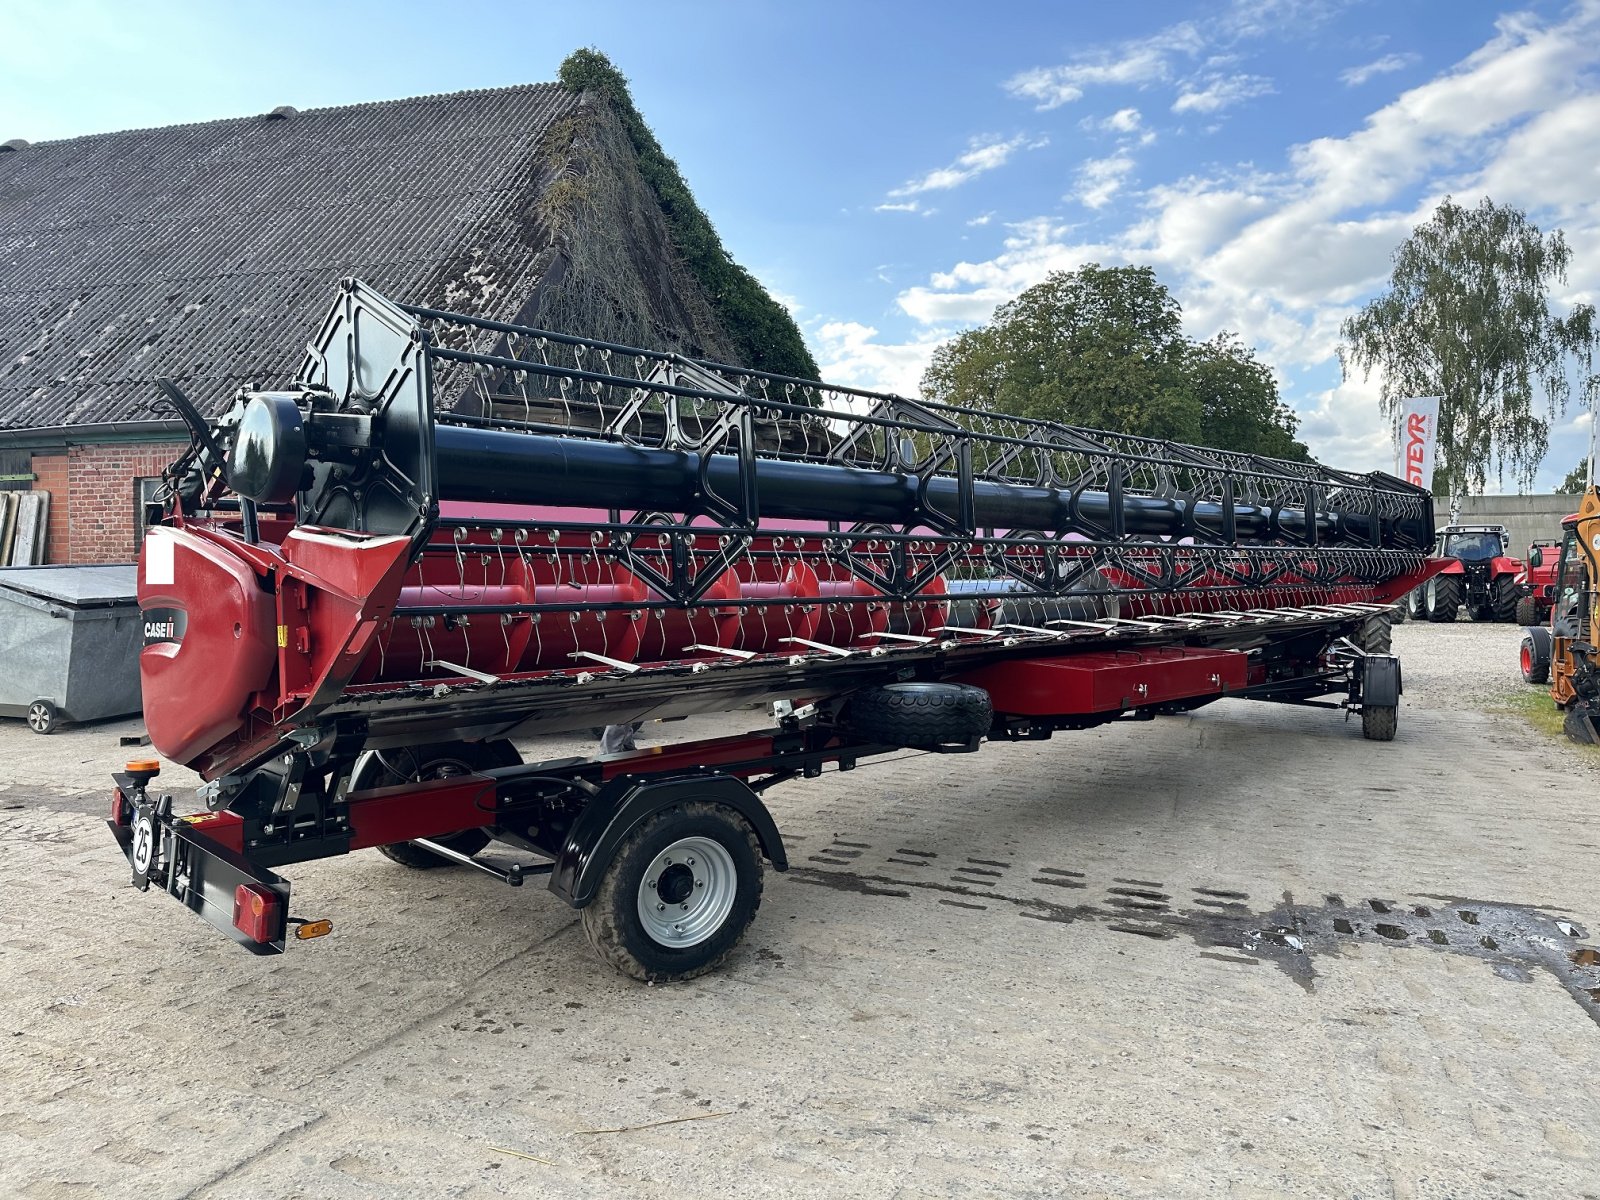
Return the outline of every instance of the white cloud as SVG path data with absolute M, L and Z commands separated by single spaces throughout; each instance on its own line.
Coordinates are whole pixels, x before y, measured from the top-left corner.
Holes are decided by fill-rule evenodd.
M 1220 40 L 1229 40 L 1262 37 L 1275 33 L 1311 30 L 1322 24 L 1329 17 L 1348 5 L 1348 0 L 1234 0 L 1231 8 L 1218 16 L 1216 32 Z
M 1181 78 L 1180 64 L 1197 57 L 1210 47 L 1224 47 L 1276 33 L 1301 33 L 1319 26 L 1327 15 L 1338 8 L 1340 0 L 1234 0 L 1230 7 L 1208 14 L 1203 27 L 1189 21 L 1172 25 L 1147 38 L 1126 41 L 1110 49 L 1083 53 L 1065 64 L 1027 69 L 1006 80 L 1003 86 L 1012 96 L 1033 101 L 1038 110 L 1050 110 L 1078 100 L 1092 87 L 1117 86 L 1147 87 Z M 1195 96 L 1188 106 L 1199 111 L 1214 111 L 1201 107 L 1214 92 L 1218 103 L 1234 103 L 1215 80 L 1184 87 L 1184 94 Z
M 1125 43 L 1114 50 L 1081 57 L 1070 63 L 1058 66 L 1034 68 L 1019 73 L 1004 83 L 1006 90 L 1016 97 L 1034 100 L 1037 110 L 1050 110 L 1080 99 L 1088 87 L 1109 85 L 1140 86 L 1169 79 L 1173 74 L 1172 60 L 1175 56 L 1196 54 L 1204 43 L 1201 35 L 1192 24 L 1184 23 L 1161 31 L 1149 38 Z
M 1340 469 L 1356 471 L 1377 470 L 1394 471 L 1394 443 L 1390 425 L 1381 415 L 1378 407 L 1379 387 L 1376 381 L 1363 381 L 1358 377 L 1316 394 L 1310 404 L 1300 410 L 1299 437 L 1312 447 L 1315 455 Z
M 1005 242 L 993 253 L 941 269 L 898 295 L 899 308 L 929 331 L 986 320 L 995 308 L 1055 270 L 1074 270 L 1086 263 L 1151 263 L 1184 306 L 1187 331 L 1204 339 L 1223 327 L 1237 332 L 1282 374 L 1286 396 L 1303 415 L 1302 434 L 1317 454 L 1340 466 L 1365 469 L 1390 464 L 1389 430 L 1377 407 L 1378 378 L 1337 383 L 1338 324 L 1387 279 L 1392 250 L 1449 192 L 1466 204 L 1482 195 L 1526 209 L 1544 228 L 1562 227 L 1573 250 L 1572 277 L 1559 303 L 1600 294 L 1600 0 L 1582 0 L 1557 21 L 1504 17 L 1487 43 L 1435 77 L 1396 96 L 1343 136 L 1323 137 L 1289 149 L 1279 170 L 1244 163 L 1132 193 L 1127 171 L 1107 165 L 1094 170 L 1119 181 L 1119 208 L 1132 214 L 1121 228 L 1096 225 L 1093 239 L 1060 218 L 1042 216 L 1007 225 Z M 1565 473 L 1580 433 L 1564 425 L 1552 432 L 1552 458 L 1566 456 L 1547 484 Z M 870 357 L 870 339 L 855 346 L 859 362 Z M 1126 144 L 1100 163 L 1130 157 Z M 1092 182 L 1087 163 L 1079 190 Z
M 1128 133 L 1134 132 L 1141 127 L 1142 119 L 1140 111 L 1136 108 L 1129 107 L 1119 110 L 1111 116 L 1105 119 L 1102 124 L 1104 128 L 1115 132 Z
M 1341 81 L 1350 87 L 1362 86 L 1376 76 L 1401 70 L 1418 60 L 1418 55 L 1411 53 L 1389 54 L 1369 63 L 1350 68 L 1340 74 Z
M 1109 157 L 1086 161 L 1080 169 L 1076 191 L 1071 195 L 1088 208 L 1098 209 L 1104 207 L 1118 192 L 1135 165 L 1134 160 L 1123 153 Z
M 1479 181 L 1484 192 L 1500 201 L 1549 208 L 1564 225 L 1570 220 L 1589 226 L 1596 198 L 1600 196 L 1600 95 L 1588 94 L 1560 103 L 1536 115 L 1506 138 L 1498 155 L 1484 170 Z
M 993 211 L 989 211 L 969 219 L 966 223 L 969 227 L 976 227 L 985 226 L 991 223 L 995 215 Z
M 969 181 L 979 175 L 1003 166 L 1018 149 L 1028 144 L 1027 138 L 1020 135 L 1009 139 L 992 137 L 972 139 L 968 150 L 949 165 L 934 170 L 891 191 L 890 197 L 912 196 L 930 191 L 951 189 Z M 1043 145 L 1043 140 L 1028 146 Z
M 1256 97 L 1270 93 L 1274 90 L 1269 80 L 1258 76 L 1240 74 L 1228 76 L 1216 75 L 1186 83 L 1172 106 L 1173 113 L 1195 112 L 1212 113 Z
M 813 330 L 820 370 L 823 378 L 853 386 L 911 397 L 919 394 L 921 377 L 928 365 L 934 350 L 944 339 L 943 333 L 932 332 L 912 341 L 900 344 L 885 344 L 874 341 L 879 332 L 875 327 L 855 322 L 842 321 L 825 323 Z
M 1108 243 L 1083 243 L 1070 240 L 1074 227 L 1042 217 L 1008 225 L 1002 253 L 987 261 L 958 263 L 947 271 L 932 274 L 929 286 L 913 286 L 901 294 L 897 301 L 902 310 L 922 324 L 971 323 L 986 320 L 998 304 L 1008 301 L 1055 270 L 1072 270 L 1086 262 L 1122 263 L 1129 261 L 1124 248 Z

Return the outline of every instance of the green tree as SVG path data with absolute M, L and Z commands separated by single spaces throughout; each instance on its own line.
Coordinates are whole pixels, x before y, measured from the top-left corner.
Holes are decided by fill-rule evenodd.
M 1244 451 L 1273 458 L 1307 460 L 1307 447 L 1295 438 L 1299 418 L 1280 398 L 1272 372 L 1234 335 L 1223 331 L 1211 340 L 1191 347 L 1187 368 L 1189 386 L 1202 404 L 1202 430 L 1198 440 L 1207 446 Z
M 674 244 L 691 273 L 704 290 L 741 356 L 737 365 L 814 380 L 819 371 L 790 313 L 774 300 L 755 277 L 731 258 L 707 215 L 696 202 L 674 160 L 667 156 L 632 101 L 626 77 L 596 48 L 574 50 L 562 63 L 557 77 L 566 89 L 604 97 L 611 103 L 638 156 L 639 169 L 657 199 Z
M 1306 447 L 1294 439 L 1297 419 L 1279 399 L 1274 377 L 1232 333 L 1198 344 L 1183 335 L 1181 308 L 1148 266 L 1107 268 L 1089 263 L 1075 272 L 1056 272 L 997 310 L 990 324 L 963 333 L 937 349 L 921 384 L 926 396 L 947 403 L 1277 457 L 1306 458 Z
M 1483 490 L 1491 467 L 1501 481 L 1509 471 L 1519 489 L 1528 487 L 1548 448 L 1549 418 L 1565 410 L 1571 393 L 1571 371 L 1578 370 L 1586 399 L 1593 387 L 1592 363 L 1597 334 L 1594 307 L 1578 303 L 1563 317 L 1551 312 L 1550 286 L 1564 282 L 1571 253 L 1560 230 L 1546 236 L 1519 209 L 1497 205 L 1485 196 L 1475 208 L 1463 208 L 1447 196 L 1427 223 L 1417 227 L 1395 252 L 1389 290 L 1343 322 L 1340 356 L 1344 374 L 1381 372 L 1381 411 L 1396 421 L 1402 397 L 1439 395 L 1437 474 L 1444 476 L 1442 490 L 1454 496 Z M 1535 410 L 1542 394 L 1544 412 Z
M 1570 494 L 1577 495 L 1581 494 L 1586 490 L 1588 483 L 1588 461 L 1584 460 L 1579 462 L 1566 476 L 1556 490 L 1557 494 Z

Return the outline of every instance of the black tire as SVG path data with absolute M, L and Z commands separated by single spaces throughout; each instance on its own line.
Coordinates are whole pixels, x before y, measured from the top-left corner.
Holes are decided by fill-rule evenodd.
M 1533 596 L 1524 596 L 1517 600 L 1514 615 L 1515 623 L 1524 627 L 1539 624 L 1538 602 Z
M 1534 622 L 1520 622 L 1517 615 L 1520 605 L 1517 585 L 1512 575 L 1501 575 L 1494 579 L 1492 585 L 1492 603 L 1493 619 L 1497 622 L 1531 624 Z
M 382 760 L 373 754 L 358 764 L 351 790 L 394 785 L 413 780 L 439 779 L 483 769 L 518 764 L 521 758 L 509 741 L 488 743 L 441 743 L 384 751 Z M 378 853 L 394 862 L 413 869 L 424 870 L 453 865 L 450 861 L 410 841 L 377 846 Z M 471 828 L 428 839 L 461 854 L 471 856 L 481 852 L 492 840 L 492 833 L 486 828 Z
M 1389 705 L 1365 705 L 1362 709 L 1362 731 L 1364 739 L 1376 741 L 1392 741 L 1397 733 L 1398 716 L 1397 707 Z
M 1373 615 L 1363 622 L 1356 641 L 1367 654 L 1388 655 L 1392 652 L 1392 629 L 1389 613 Z
M 847 727 L 859 736 L 883 744 L 916 748 L 968 745 L 989 732 L 994 712 L 988 692 L 974 686 L 942 683 L 899 683 L 862 689 L 851 696 L 842 716 Z
M 691 801 L 656 812 L 636 826 L 623 841 L 608 865 L 594 900 L 580 911 L 585 934 L 598 954 L 623 974 L 647 983 L 689 980 L 714 970 L 731 954 L 759 909 L 764 885 L 760 847 L 751 826 L 733 809 L 716 802 Z M 670 923 L 674 916 L 669 907 L 699 895 L 713 907 L 700 910 L 712 923 L 695 944 L 677 947 L 651 931 L 641 911 L 648 894 L 662 897 L 657 903 L 667 914 L 658 920 Z M 680 843 L 689 847 L 687 859 L 667 869 L 686 872 L 684 888 L 698 888 L 720 874 L 723 890 L 664 892 L 669 880 L 660 869 L 660 858 Z M 713 864 L 695 861 L 692 848 L 710 842 L 720 847 L 726 861 L 702 878 L 699 873 Z M 686 904 L 681 911 L 693 918 L 695 911 Z
M 1461 601 L 1461 582 L 1458 576 L 1439 575 L 1428 581 L 1424 588 L 1428 620 L 1437 623 L 1450 623 L 1456 620 Z
M 1410 615 L 1413 619 L 1421 621 L 1430 619 L 1423 588 L 1415 588 L 1406 596 L 1406 604 Z
M 59 723 L 59 713 L 57 707 L 49 700 L 37 699 L 30 704 L 26 714 L 26 722 L 35 734 L 45 735 L 53 733 Z
M 1541 627 L 1526 631 L 1519 650 L 1519 664 L 1522 677 L 1529 685 L 1540 685 L 1548 683 L 1550 666 L 1550 646 L 1547 636 L 1539 636 L 1545 632 Z
M 1395 625 L 1405 623 L 1409 616 L 1409 599 L 1393 604 L 1390 625 Z

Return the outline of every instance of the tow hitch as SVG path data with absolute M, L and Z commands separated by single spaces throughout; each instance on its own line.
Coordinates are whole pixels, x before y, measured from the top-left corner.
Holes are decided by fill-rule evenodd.
M 113 816 L 107 823 L 129 861 L 134 886 L 146 891 L 155 883 L 252 954 L 282 954 L 288 928 L 294 924 L 299 939 L 321 936 L 332 928 L 328 923 L 288 917 L 291 884 L 271 871 L 255 866 L 229 847 L 208 836 L 204 827 L 214 819 L 210 814 L 174 818 L 170 794 L 151 799 L 146 788 L 159 772 L 158 762 L 130 762 L 124 771 L 114 774 Z

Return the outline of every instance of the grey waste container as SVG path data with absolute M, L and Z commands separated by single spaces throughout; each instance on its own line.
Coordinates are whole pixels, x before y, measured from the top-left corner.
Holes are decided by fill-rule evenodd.
M 36 733 L 50 733 L 60 720 L 87 721 L 141 711 L 138 657 L 142 645 L 140 617 L 136 594 L 136 567 L 129 565 L 64 566 L 0 568 L 0 716 L 25 717 Z

